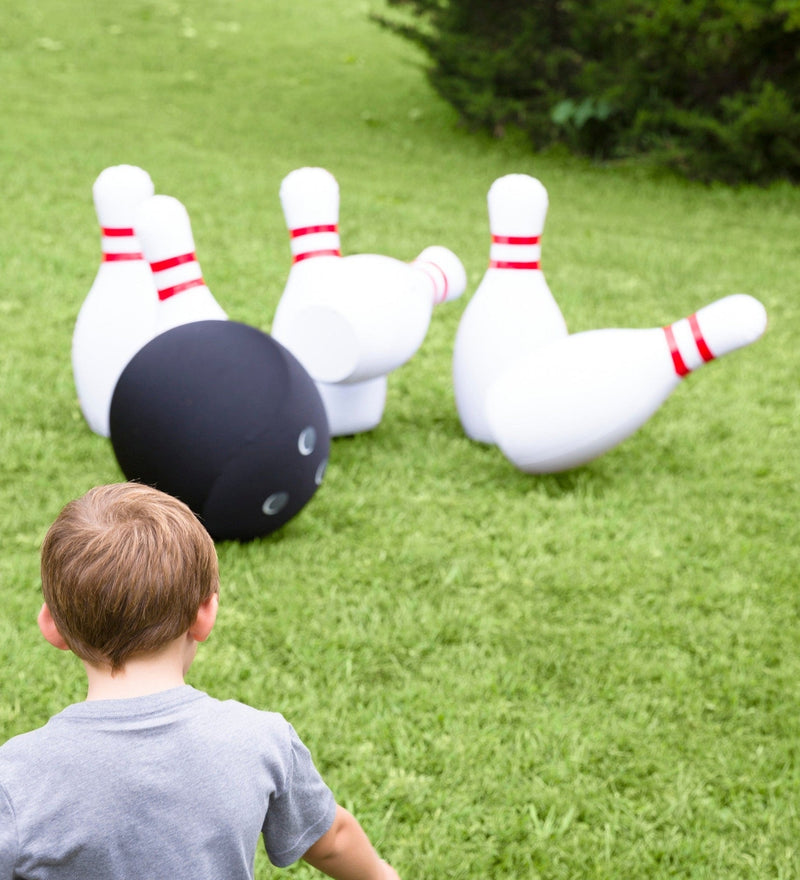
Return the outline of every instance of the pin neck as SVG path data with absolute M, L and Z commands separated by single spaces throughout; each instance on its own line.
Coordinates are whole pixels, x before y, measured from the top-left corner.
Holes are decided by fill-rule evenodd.
M 318 250 L 299 253 L 294 255 L 292 262 L 295 263 L 311 258 L 323 256 L 329 256 L 342 257 L 340 249 L 320 249 Z
M 693 336 L 699 352 L 704 362 L 710 361 L 714 359 L 714 355 L 708 346 L 703 336 L 697 317 L 696 312 L 688 317 L 688 322 L 693 334 Z
M 293 254 L 293 264 L 315 257 L 329 256 L 338 257 L 342 256 L 339 246 L 338 223 L 330 223 L 291 228 L 289 232 Z M 308 236 L 322 236 L 316 240 L 312 239 L 307 244 L 327 245 L 324 247 L 319 246 L 306 248 L 301 240 Z
M 502 269 L 527 270 L 541 270 L 541 265 L 540 261 L 517 261 L 495 260 L 489 260 L 489 268 Z
M 102 262 L 134 261 L 143 259 L 143 254 L 138 250 L 133 249 L 136 245 L 134 229 L 129 227 L 106 227 L 100 226 L 101 234 L 104 240 L 102 248 Z M 131 239 L 127 243 L 130 249 L 121 251 L 108 249 L 108 244 L 105 239 L 124 239 Z M 123 246 L 123 241 L 116 244 L 119 247 Z
M 539 245 L 541 242 L 541 236 L 537 235 L 533 236 L 504 236 L 492 234 L 491 239 L 492 243 L 498 244 L 519 245 Z
M 163 302 L 171 297 L 184 291 L 195 287 L 204 286 L 204 279 L 201 277 L 185 282 L 158 290 L 159 300 Z
M 187 263 L 196 262 L 196 256 L 195 252 L 190 252 L 185 254 L 172 257 L 163 260 L 149 263 L 153 272 L 160 272 Z
M 541 235 L 517 236 L 509 236 L 492 234 L 489 268 L 498 269 L 527 270 L 540 270 L 541 264 L 538 258 L 541 241 Z
M 143 254 L 140 252 L 104 252 L 102 254 L 102 262 L 134 261 L 143 260 Z
M 159 300 L 164 301 L 189 289 L 205 285 L 196 257 L 196 253 L 192 251 L 184 254 L 174 256 L 149 263 L 154 276 L 188 264 L 195 264 L 197 276 L 179 282 L 162 286 L 158 278 L 156 278 Z M 172 274 L 172 281 L 176 277 Z
M 679 347 L 674 328 L 685 322 L 681 322 L 663 327 L 674 369 L 677 375 L 682 378 L 690 373 L 695 368 L 688 365 Z M 715 358 L 703 336 L 696 313 L 685 319 L 691 332 L 696 351 L 700 358 L 700 363 L 707 363 Z M 685 352 L 686 356 L 689 357 L 689 352 Z
M 415 260 L 412 265 L 424 272 L 431 282 L 433 289 L 433 303 L 436 305 L 446 301 L 449 290 L 449 285 L 447 276 L 444 270 L 437 264 L 428 260 Z
M 329 224 L 315 225 L 303 227 L 299 227 L 289 230 L 290 238 L 297 238 L 305 235 L 321 233 L 338 233 L 338 224 Z

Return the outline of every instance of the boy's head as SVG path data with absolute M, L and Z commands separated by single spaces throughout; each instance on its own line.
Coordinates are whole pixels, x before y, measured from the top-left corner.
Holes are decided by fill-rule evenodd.
M 70 649 L 83 660 L 96 666 L 110 665 L 112 671 L 121 670 L 130 657 L 156 652 L 190 630 L 201 604 L 219 590 L 218 560 L 213 540 L 188 507 L 174 497 L 136 482 L 99 486 L 66 505 L 48 531 L 41 549 L 41 571 L 43 596 L 57 629 Z

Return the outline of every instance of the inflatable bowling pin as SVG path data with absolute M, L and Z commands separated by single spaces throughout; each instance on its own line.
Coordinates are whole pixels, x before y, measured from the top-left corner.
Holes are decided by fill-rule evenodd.
M 158 294 L 155 335 L 177 326 L 201 320 L 227 320 L 227 315 L 204 282 L 200 265 L 196 256 L 194 239 L 187 210 L 177 198 L 165 195 L 153 195 L 139 205 L 135 215 L 134 228 L 145 258 L 149 264 Z
M 316 381 L 328 383 L 355 383 L 387 374 L 402 365 L 418 350 L 427 332 L 434 302 L 459 297 L 467 284 L 464 269 L 455 254 L 443 247 L 428 249 L 410 264 L 384 255 L 364 254 L 341 257 L 338 233 L 338 184 L 327 170 L 316 168 L 301 168 L 289 173 L 281 185 L 281 199 L 292 241 L 293 265 L 273 322 L 272 335 L 294 353 Z
M 101 230 L 102 259 L 97 274 L 78 314 L 73 333 L 71 353 L 73 374 L 81 410 L 91 430 L 102 436 L 109 437 L 109 406 L 118 377 L 132 357 L 154 334 L 157 295 L 150 268 L 145 261 L 133 229 L 133 218 L 137 206 L 154 193 L 153 182 L 147 172 L 135 166 L 119 165 L 105 168 L 93 183 L 93 199 Z
M 293 314 L 325 287 L 331 274 L 338 271 L 341 252 L 338 226 L 340 197 L 338 184 L 334 176 L 325 169 L 317 167 L 303 167 L 290 172 L 282 182 L 279 195 L 290 238 L 292 265 L 272 323 L 271 335 L 286 346 L 283 330 Z M 315 381 L 326 411 L 331 437 L 344 436 L 372 430 L 380 423 L 384 412 L 387 390 L 386 376 L 344 386 Z
M 280 341 L 285 326 L 299 309 L 316 299 L 326 288 L 330 277 L 338 271 L 341 255 L 338 225 L 339 215 L 339 186 L 333 175 L 325 169 L 316 167 L 302 167 L 291 172 L 282 180 L 279 196 L 289 232 L 292 263 L 283 292 L 277 306 L 270 334 Z
M 372 430 L 379 425 L 386 403 L 387 382 L 385 373 L 371 378 L 354 380 L 350 378 L 337 382 L 316 382 L 329 418 L 332 437 Z M 427 248 L 410 264 L 418 273 L 418 288 L 420 295 L 415 301 L 409 296 L 409 306 L 417 305 L 422 310 L 416 317 L 418 329 L 429 324 L 432 310 L 435 306 L 463 293 L 466 283 L 466 274 L 460 260 L 446 248 L 435 245 Z M 360 367 L 368 374 L 385 367 L 389 373 L 397 367 L 384 361 L 377 365 L 363 358 Z M 425 337 L 425 332 L 406 349 L 406 361 L 419 348 Z M 365 345 L 358 349 L 358 342 L 351 337 L 343 337 L 344 347 L 365 351 Z M 342 261 L 348 265 L 358 257 L 344 257 Z M 299 315 L 308 318 L 308 312 L 300 311 Z M 318 317 L 325 313 L 321 311 L 314 314 Z M 315 325 L 312 318 L 307 325 Z
M 443 247 L 426 248 L 411 264 L 383 255 L 359 254 L 342 258 L 339 270 L 329 282 L 324 299 L 297 310 L 284 332 L 285 344 L 301 361 L 316 380 L 331 383 L 351 383 L 386 375 L 407 362 L 420 347 L 427 333 L 434 305 L 461 295 L 465 287 L 466 277 L 462 264 L 455 254 Z
M 460 260 L 449 250 L 439 246 L 425 249 L 411 264 L 386 256 L 369 254 L 341 257 L 338 229 L 339 189 L 334 177 L 322 168 L 300 168 L 288 174 L 279 190 L 291 240 L 293 264 L 273 321 L 272 335 L 297 357 L 316 381 L 328 411 L 332 436 L 357 432 L 352 429 L 360 423 L 366 431 L 379 424 L 385 402 L 386 375 L 410 359 L 425 339 L 434 305 L 461 295 L 466 287 L 466 276 Z M 338 388 L 343 385 L 353 386 L 351 391 Z
M 768 319 L 764 306 L 751 296 L 737 293 L 714 302 L 686 318 L 662 328 L 640 329 L 601 329 L 577 333 L 538 349 L 516 362 L 488 389 L 487 416 L 497 445 L 510 462 L 522 471 L 533 473 L 559 472 L 582 465 L 611 449 L 632 434 L 654 414 L 684 377 L 705 363 L 756 341 L 764 333 Z
M 489 267 L 461 316 L 454 344 L 453 359 L 453 377 L 456 408 L 465 433 L 473 440 L 488 443 L 494 442 L 485 411 L 486 392 L 495 379 L 517 358 L 541 345 L 567 336 L 567 328 L 564 318 L 548 286 L 541 268 L 541 239 L 548 207 L 548 192 L 539 180 L 524 174 L 509 174 L 494 181 L 488 192 L 487 200 L 491 238 Z

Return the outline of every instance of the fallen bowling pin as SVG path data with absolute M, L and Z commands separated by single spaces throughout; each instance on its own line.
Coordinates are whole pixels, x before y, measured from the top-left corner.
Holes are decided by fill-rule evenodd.
M 487 199 L 491 238 L 489 266 L 461 316 L 453 349 L 453 378 L 456 407 L 464 431 L 471 439 L 486 443 L 494 443 L 485 408 L 487 390 L 514 360 L 538 347 L 567 335 L 566 322 L 550 290 L 541 267 L 541 239 L 549 203 L 547 190 L 539 180 L 525 174 L 511 174 L 495 179 L 488 192 Z
M 157 194 L 143 201 L 136 210 L 134 228 L 145 258 L 149 264 L 158 294 L 158 302 L 154 335 L 191 322 L 207 320 L 226 320 L 228 316 L 206 285 L 197 259 L 190 219 L 185 206 L 177 199 L 171 196 Z
M 95 208 L 101 231 L 101 262 L 91 287 L 79 311 L 72 337 L 71 356 L 74 380 L 81 410 L 91 430 L 100 436 L 109 437 L 109 407 L 117 380 L 130 359 L 153 336 L 158 298 L 150 269 L 144 258 L 133 228 L 133 217 L 139 204 L 154 194 L 153 182 L 146 170 L 130 165 L 118 165 L 105 168 L 95 180 L 92 190 Z
M 641 427 L 660 407 L 685 376 L 711 360 L 753 343 L 764 333 L 767 323 L 766 309 L 757 299 L 745 294 L 735 294 L 719 300 L 666 327 L 645 329 L 601 329 L 577 333 L 535 350 L 518 361 L 493 383 L 487 395 L 487 415 L 496 444 L 513 465 L 527 473 L 554 473 L 578 467 L 607 452 Z
M 300 360 L 316 380 L 329 383 L 354 383 L 388 374 L 403 365 L 416 353 L 427 335 L 434 305 L 460 296 L 466 285 L 466 276 L 461 262 L 453 252 L 443 247 L 426 248 L 411 264 L 383 255 L 359 254 L 342 258 L 337 271 L 328 279 L 325 298 L 297 310 L 282 331 L 283 342 Z

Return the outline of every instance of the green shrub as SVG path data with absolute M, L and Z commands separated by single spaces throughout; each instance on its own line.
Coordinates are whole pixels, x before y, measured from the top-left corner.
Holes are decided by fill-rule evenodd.
M 550 0 L 526 3 L 510 0 L 389 0 L 391 6 L 409 9 L 413 17 L 404 23 L 397 15 L 378 17 L 381 22 L 420 44 L 430 58 L 429 79 L 437 91 L 457 109 L 466 124 L 500 135 L 509 124 L 524 130 L 537 150 L 559 142 L 579 153 L 602 159 L 647 155 L 678 168 L 688 176 L 706 180 L 766 182 L 779 178 L 800 181 L 800 0 Z

